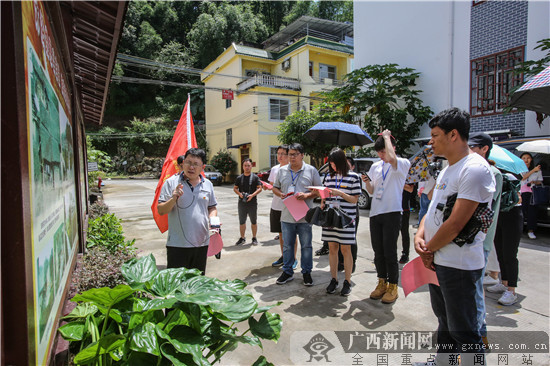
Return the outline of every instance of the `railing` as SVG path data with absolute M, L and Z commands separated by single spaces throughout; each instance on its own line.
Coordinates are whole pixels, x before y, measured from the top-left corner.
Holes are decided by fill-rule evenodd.
M 300 84 L 299 80 L 295 79 L 276 76 L 271 75 L 267 74 L 259 74 L 250 77 L 247 79 L 237 84 L 237 91 L 243 91 L 258 86 L 271 87 L 287 89 L 294 90 L 300 90 Z

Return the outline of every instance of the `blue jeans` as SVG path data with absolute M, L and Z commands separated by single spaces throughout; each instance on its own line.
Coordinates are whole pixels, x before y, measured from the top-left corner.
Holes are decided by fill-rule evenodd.
M 428 209 L 428 207 L 430 203 L 430 199 L 429 199 L 427 194 L 422 193 L 420 197 L 420 208 L 418 216 L 419 219 L 418 224 L 419 224 L 426 213 Z
M 476 297 L 478 286 L 482 286 L 482 269 L 476 270 L 462 270 L 439 265 L 435 265 L 437 276 L 440 286 L 430 284 L 429 286 L 432 309 L 438 319 L 437 342 L 439 346 L 438 353 L 438 359 L 449 353 L 462 353 L 462 364 L 473 365 L 474 353 L 483 356 L 484 353 L 477 313 L 477 301 Z M 447 362 L 436 362 L 438 366 Z
M 313 267 L 312 254 L 312 225 L 308 223 L 293 223 L 281 222 L 283 239 L 283 271 L 289 274 L 294 274 L 293 265 L 295 260 L 294 253 L 294 246 L 296 243 L 296 235 L 298 235 L 301 248 L 301 266 L 303 274 L 311 272 Z
M 487 327 L 485 319 L 486 319 L 485 302 L 483 284 L 483 279 L 485 275 L 486 268 L 490 251 L 484 250 L 485 266 L 483 267 L 481 275 L 482 280 L 478 287 L 476 282 L 476 298 L 478 317 L 478 322 L 480 329 L 480 333 L 482 337 L 487 335 Z

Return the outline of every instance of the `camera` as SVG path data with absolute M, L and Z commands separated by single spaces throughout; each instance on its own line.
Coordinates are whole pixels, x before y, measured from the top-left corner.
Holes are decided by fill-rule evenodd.
M 242 193 L 243 197 L 242 198 L 242 202 L 246 203 L 247 202 L 248 202 L 249 193 Z
M 441 160 L 437 160 L 433 162 L 430 162 L 428 166 L 428 171 L 431 176 L 436 180 L 439 174 L 442 169 L 443 165 Z

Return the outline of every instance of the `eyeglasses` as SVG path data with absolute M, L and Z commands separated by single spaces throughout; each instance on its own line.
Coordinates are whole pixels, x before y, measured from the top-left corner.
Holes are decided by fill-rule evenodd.
M 197 168 L 201 168 L 202 166 L 202 164 L 196 163 L 192 163 L 189 161 L 184 161 L 184 164 L 190 167 Z
M 302 154 L 300 153 L 289 153 L 288 156 L 294 158 L 292 157 L 297 157 Z

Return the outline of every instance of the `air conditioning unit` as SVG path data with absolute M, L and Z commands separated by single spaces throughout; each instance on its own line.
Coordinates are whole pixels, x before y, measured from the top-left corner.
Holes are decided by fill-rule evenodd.
M 284 60 L 281 65 L 282 69 L 282 70 L 286 71 L 290 69 L 290 64 L 291 66 L 290 60 L 291 62 L 290 58 L 288 58 Z

